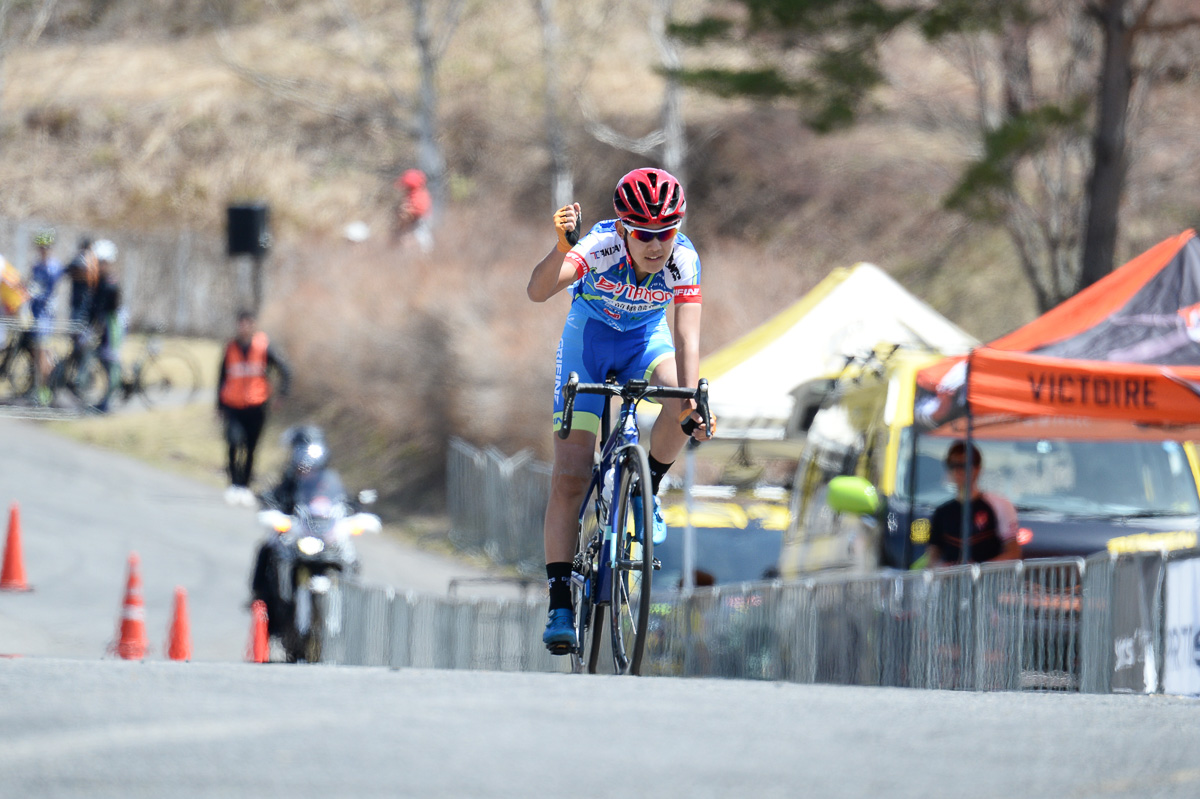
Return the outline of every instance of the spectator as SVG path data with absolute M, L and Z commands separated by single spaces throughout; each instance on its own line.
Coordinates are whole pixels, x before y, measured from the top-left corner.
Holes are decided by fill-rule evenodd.
M 96 241 L 93 250 L 98 268 L 97 281 L 90 295 L 87 322 L 98 344 L 96 354 L 109 376 L 105 395 L 95 409 L 102 413 L 109 411 L 111 398 L 121 385 L 121 367 L 119 355 L 125 327 L 121 292 L 115 269 L 117 249 L 114 243 L 108 240 Z
M 47 382 L 52 366 L 50 354 L 46 346 L 46 340 L 53 333 L 55 322 L 55 292 L 60 279 L 65 273 L 65 267 L 50 254 L 55 240 L 55 231 L 50 228 L 36 232 L 33 241 L 38 255 L 31 268 L 28 282 L 31 298 L 30 306 L 34 322 L 31 333 L 31 343 L 35 360 L 34 379 L 35 397 L 40 404 L 48 404 L 50 399 Z
M 432 198 L 426 185 L 427 181 L 425 174 L 419 169 L 408 169 L 394 182 L 394 187 L 405 192 L 397 216 L 394 240 L 399 241 L 410 232 L 413 236 L 424 254 L 431 250 L 433 242 L 430 216 L 432 209 Z
M 265 423 L 268 404 L 273 392 L 268 377 L 268 370 L 274 367 L 279 377 L 279 395 L 284 398 L 289 392 L 291 372 L 287 364 L 270 345 L 267 334 L 257 329 L 255 314 L 247 310 L 238 313 L 236 336 L 228 342 L 220 367 L 217 392 L 217 409 L 223 420 L 228 451 L 228 471 L 231 484 L 224 494 L 228 503 L 255 507 L 256 499 L 249 487 L 253 474 L 254 454 Z
M 971 471 L 971 513 L 968 561 L 977 563 L 994 560 L 1018 560 L 1021 556 L 1021 549 L 1017 539 L 1018 523 L 1015 509 L 1008 499 L 998 494 L 981 492 L 978 479 L 982 466 L 982 456 L 978 449 L 972 444 L 969 459 L 964 441 L 956 441 L 949 447 L 945 461 L 946 469 L 957 488 L 957 496 L 937 507 L 933 513 L 927 552 L 930 566 L 959 564 L 963 560 L 962 517 L 968 467 Z
M 91 296 L 99 279 L 99 264 L 93 249 L 93 243 L 90 237 L 84 236 L 79 241 L 77 253 L 67 265 L 67 273 L 71 282 L 69 317 L 72 324 L 79 330 L 85 325 L 91 305 Z

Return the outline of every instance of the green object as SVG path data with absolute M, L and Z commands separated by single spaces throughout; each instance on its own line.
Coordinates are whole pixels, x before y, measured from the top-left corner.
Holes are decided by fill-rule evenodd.
M 840 476 L 832 479 L 828 486 L 827 502 L 832 509 L 839 512 L 860 515 L 873 515 L 879 510 L 879 498 L 875 487 L 865 478 L 857 476 Z

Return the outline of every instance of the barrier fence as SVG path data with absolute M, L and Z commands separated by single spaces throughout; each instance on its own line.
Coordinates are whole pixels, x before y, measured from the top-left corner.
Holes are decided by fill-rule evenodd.
M 496 564 L 516 567 L 524 573 L 544 573 L 544 552 L 541 532 L 549 494 L 551 467 L 535 460 L 527 450 L 509 458 L 495 448 L 480 450 L 460 439 L 451 439 L 447 467 L 447 509 L 451 524 L 450 539 L 457 548 L 469 552 L 483 552 Z
M 738 678 L 855 685 L 991 691 L 1012 690 L 1152 693 L 1180 683 L 1196 654 L 1189 647 L 1200 613 L 1200 568 L 1167 570 L 1170 563 L 1200 567 L 1200 551 L 1115 556 L 1105 552 L 1087 559 L 1051 559 L 964 566 L 941 570 L 722 586 L 654 596 L 644 675 Z M 387 587 L 342 582 L 324 601 L 323 658 L 335 664 L 565 672 L 568 659 L 546 654 L 540 639 L 545 617 L 544 599 L 506 600 L 399 594 Z M 1164 597 L 1170 595 L 1180 608 L 1168 620 Z

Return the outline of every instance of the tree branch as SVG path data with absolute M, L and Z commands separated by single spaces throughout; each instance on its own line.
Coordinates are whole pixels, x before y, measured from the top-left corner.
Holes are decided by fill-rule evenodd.
M 1200 17 L 1189 17 L 1168 21 L 1144 24 L 1135 30 L 1139 33 L 1144 33 L 1150 35 L 1168 35 L 1194 28 L 1200 28 Z
M 640 155 L 650 155 L 666 141 L 665 131 L 659 129 L 637 139 L 619 133 L 599 119 L 588 101 L 582 94 L 577 92 L 576 98 L 588 132 L 597 140 L 616 148 Z

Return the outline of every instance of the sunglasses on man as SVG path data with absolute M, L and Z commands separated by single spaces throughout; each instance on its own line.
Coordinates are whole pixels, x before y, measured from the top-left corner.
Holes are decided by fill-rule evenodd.
M 656 239 L 663 242 L 669 241 L 678 233 L 679 225 L 661 229 L 651 229 L 636 227 L 625 223 L 623 226 L 630 236 L 636 240 L 643 243 L 649 243 Z

